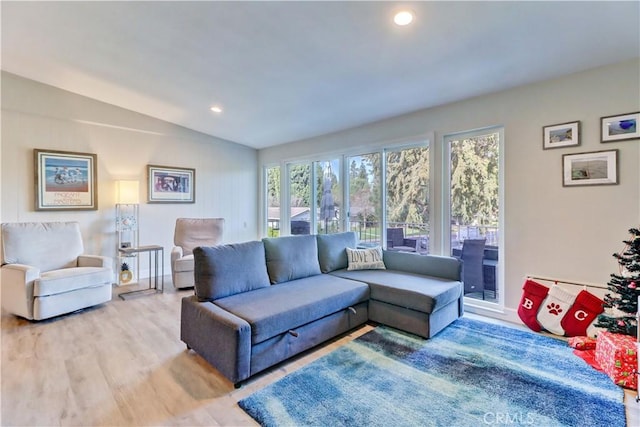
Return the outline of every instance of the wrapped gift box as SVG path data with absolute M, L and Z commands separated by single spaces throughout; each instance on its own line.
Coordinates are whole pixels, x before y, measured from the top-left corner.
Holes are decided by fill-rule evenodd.
M 598 334 L 596 345 L 596 361 L 613 381 L 616 384 L 623 387 L 636 390 L 637 388 L 637 378 L 636 371 L 638 366 L 637 357 L 637 347 L 636 340 L 631 336 L 619 334 L 615 334 L 605 331 Z
M 576 336 L 568 339 L 568 345 L 573 348 L 579 350 L 592 350 L 596 348 L 596 339 L 586 336 Z

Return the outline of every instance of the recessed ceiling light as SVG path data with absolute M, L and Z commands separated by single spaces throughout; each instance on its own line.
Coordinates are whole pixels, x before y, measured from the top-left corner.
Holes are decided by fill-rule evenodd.
M 221 107 L 216 105 L 210 108 L 211 111 L 215 113 L 221 113 L 223 111 Z
M 407 10 L 403 10 L 398 12 L 394 15 L 394 21 L 396 25 L 400 26 L 404 26 L 408 25 L 413 21 L 414 15 L 412 11 Z

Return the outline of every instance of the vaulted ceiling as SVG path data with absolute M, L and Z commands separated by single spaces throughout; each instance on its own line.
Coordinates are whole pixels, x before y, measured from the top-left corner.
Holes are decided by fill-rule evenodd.
M 2 70 L 255 148 L 261 148 L 333 132 L 425 108 L 551 78 L 640 56 L 640 2 L 171 2 L 2 2 Z M 413 24 L 401 28 L 392 23 L 392 13 L 405 6 L 415 11 Z M 209 111 L 214 104 L 223 107 L 222 114 Z

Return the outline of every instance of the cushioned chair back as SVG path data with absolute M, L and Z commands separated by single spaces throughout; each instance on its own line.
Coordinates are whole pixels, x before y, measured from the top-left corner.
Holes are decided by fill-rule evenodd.
M 18 263 L 38 267 L 42 272 L 47 271 L 77 266 L 77 257 L 84 252 L 82 237 L 78 222 L 27 222 L 23 223 L 2 223 L 2 238 L 3 258 L 2 263 Z
M 391 242 L 393 246 L 403 246 L 404 244 L 404 233 L 402 228 L 388 228 L 387 231 L 387 240 Z
M 223 234 L 224 222 L 224 218 L 177 218 L 174 235 L 174 244 L 183 248 L 183 255 L 188 255 L 192 254 L 194 248 L 200 246 L 214 246 L 221 243 Z
M 486 243 L 484 239 L 466 239 L 463 243 L 461 258 L 463 262 L 463 278 L 465 293 L 474 292 L 481 292 L 484 290 L 483 263 L 485 243 Z

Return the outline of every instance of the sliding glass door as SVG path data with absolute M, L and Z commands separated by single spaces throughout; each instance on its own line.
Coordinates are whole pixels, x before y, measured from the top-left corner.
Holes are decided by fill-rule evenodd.
M 500 246 L 500 144 L 502 133 L 501 127 L 449 136 L 445 137 L 445 149 L 448 160 L 448 186 L 446 190 L 448 198 L 448 239 L 450 254 L 457 257 L 483 260 L 477 268 L 469 264 L 463 273 L 465 284 L 465 295 L 470 298 L 497 302 L 501 291 L 498 276 L 498 269 Z M 472 255 L 472 251 L 482 251 L 479 258 Z M 477 272 L 472 275 L 471 270 Z

